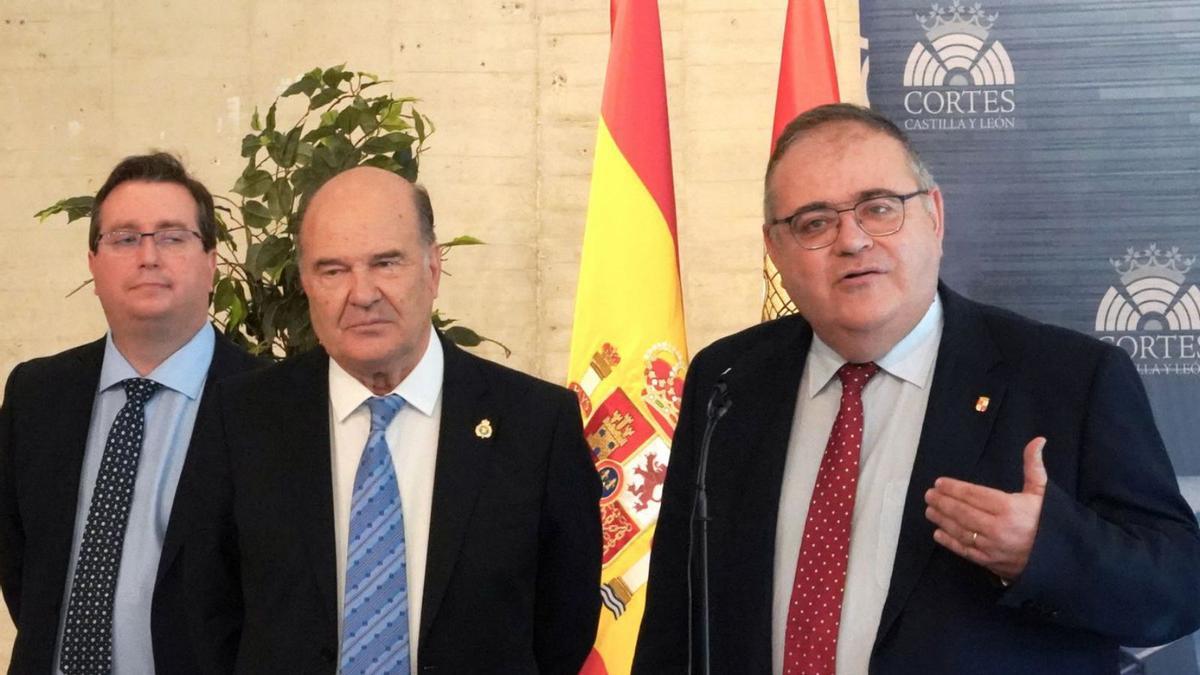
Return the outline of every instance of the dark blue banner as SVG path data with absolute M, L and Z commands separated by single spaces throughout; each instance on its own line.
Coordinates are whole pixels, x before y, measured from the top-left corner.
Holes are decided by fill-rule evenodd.
M 941 185 L 948 205 L 944 279 L 970 296 L 1114 342 L 1128 351 L 1141 371 L 1175 466 L 1182 476 L 1200 475 L 1200 447 L 1195 434 L 1200 406 L 1200 148 L 1200 5 L 1194 1 L 1049 3 L 1033 0 L 961 4 L 862 0 L 861 18 L 869 49 L 866 63 L 870 103 L 907 129 Z
M 968 296 L 1111 341 L 1127 351 L 1139 369 L 1186 496 L 1200 509 L 1200 236 L 1200 4 L 1194 1 L 1054 2 L 1039 0 L 995 0 L 985 3 L 860 0 L 861 25 L 866 42 L 864 64 L 870 104 L 906 128 L 943 189 L 947 214 L 943 279 Z

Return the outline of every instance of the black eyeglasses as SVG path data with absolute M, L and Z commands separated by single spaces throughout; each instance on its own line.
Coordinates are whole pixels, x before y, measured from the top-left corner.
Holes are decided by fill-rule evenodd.
M 801 247 L 810 250 L 816 250 L 830 246 L 836 241 L 840 223 L 840 213 L 853 212 L 857 226 L 872 237 L 882 237 L 896 233 L 903 227 L 905 215 L 905 203 L 916 196 L 928 194 L 929 190 L 919 190 L 907 194 L 899 195 L 883 195 L 866 198 L 847 208 L 839 209 L 828 207 L 803 209 L 789 216 L 769 222 L 767 226 L 786 225 L 792 236 Z

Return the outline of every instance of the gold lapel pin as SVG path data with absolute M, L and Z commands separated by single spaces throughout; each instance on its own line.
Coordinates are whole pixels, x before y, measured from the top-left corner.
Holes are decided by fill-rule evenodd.
M 485 418 L 479 422 L 475 428 L 475 433 L 478 438 L 483 439 L 487 439 L 491 437 L 493 433 L 493 429 L 490 420 Z
M 975 404 L 975 411 L 982 413 L 987 411 L 990 402 L 990 398 L 986 396 L 979 396 Z

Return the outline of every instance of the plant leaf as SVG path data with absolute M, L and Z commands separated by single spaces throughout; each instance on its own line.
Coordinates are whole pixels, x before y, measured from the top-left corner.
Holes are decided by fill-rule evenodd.
M 316 69 L 310 71 L 288 87 L 279 97 L 289 97 L 301 93 L 310 96 L 316 89 L 320 87 L 321 75 L 320 69 Z
M 261 146 L 261 140 L 259 135 L 255 134 L 248 134 L 242 138 L 241 156 L 245 158 L 249 158 L 253 164 L 254 158 Z
M 329 104 L 344 93 L 335 88 L 325 88 L 322 92 L 310 98 L 309 109 L 314 110 Z
M 504 352 L 506 358 L 511 356 L 511 350 L 505 345 L 493 339 L 478 335 L 475 331 L 461 325 L 447 328 L 443 332 L 446 337 L 454 343 L 460 346 L 467 347 L 475 347 L 479 345 L 483 342 L 488 342 L 499 346 Z
M 281 220 L 291 215 L 293 200 L 293 192 L 291 184 L 286 177 L 281 177 L 275 181 L 270 190 L 266 193 L 267 203 L 271 216 L 273 220 Z
M 95 198 L 90 195 L 82 195 L 61 200 L 50 206 L 37 212 L 35 216 L 40 222 L 44 222 L 48 218 L 59 213 L 67 213 L 68 223 L 90 216 Z
M 353 77 L 352 73 L 344 73 L 345 64 L 339 64 L 326 70 L 321 78 L 323 83 L 328 87 L 337 87 L 341 82 Z
M 442 249 L 446 249 L 459 246 L 463 246 L 484 245 L 486 242 L 470 235 L 461 235 L 447 242 L 439 243 L 439 245 Z
M 234 186 L 233 191 L 238 194 L 250 199 L 262 196 L 271 187 L 273 180 L 271 174 L 266 171 L 259 169 L 247 169 L 237 181 Z
M 303 136 L 302 140 L 306 142 L 314 142 L 333 134 L 337 131 L 334 126 L 322 124 Z
M 253 200 L 249 200 L 244 203 L 241 208 L 244 223 L 247 227 L 254 228 L 263 228 L 270 224 L 272 220 L 270 210 L 261 202 Z
M 283 146 L 276 161 L 277 165 L 281 168 L 289 168 L 295 164 L 301 137 L 302 128 L 297 127 L 289 131 L 283 142 Z
M 425 123 L 421 114 L 414 109 L 412 112 L 412 121 L 414 129 L 417 133 L 418 137 L 423 140 L 426 136 L 425 127 Z

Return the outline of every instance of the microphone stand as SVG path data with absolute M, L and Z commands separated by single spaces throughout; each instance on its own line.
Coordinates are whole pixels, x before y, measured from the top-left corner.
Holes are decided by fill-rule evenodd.
M 719 421 L 730 409 L 732 402 L 729 396 L 725 379 L 730 369 L 726 369 L 719 377 L 708 402 L 706 414 L 706 424 L 698 455 L 694 498 L 691 518 L 689 524 L 688 579 L 689 601 L 688 605 L 689 673 L 696 675 L 711 675 L 710 651 L 709 575 L 708 542 L 708 504 L 706 478 L 709 451 L 712 436 Z M 696 609 L 693 595 L 691 567 L 698 547 L 698 570 L 699 596 L 699 625 L 695 627 Z M 699 651 L 699 664 L 694 662 Z M 696 535 L 698 528 L 699 532 L 698 542 Z

